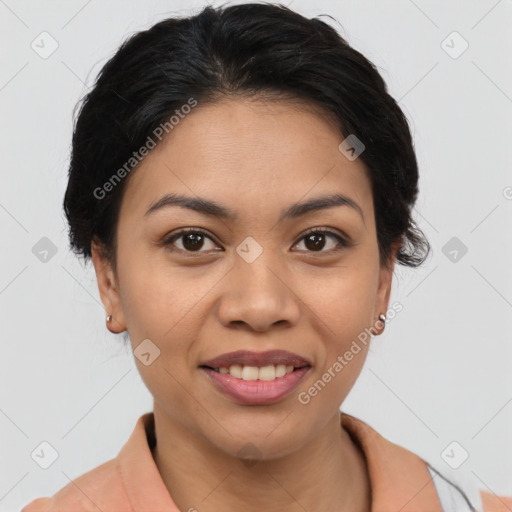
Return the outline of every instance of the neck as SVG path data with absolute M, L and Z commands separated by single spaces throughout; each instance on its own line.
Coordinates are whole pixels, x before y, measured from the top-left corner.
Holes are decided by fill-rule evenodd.
M 274 460 L 243 461 L 224 452 L 167 415 L 155 404 L 155 432 L 157 440 L 153 456 L 163 480 L 179 510 L 209 512 L 221 510 L 242 510 L 246 512 L 261 511 L 272 512 L 314 510 L 330 511 L 371 512 L 371 488 L 365 458 L 346 430 L 341 427 L 339 412 L 330 419 L 318 436 L 298 451 Z

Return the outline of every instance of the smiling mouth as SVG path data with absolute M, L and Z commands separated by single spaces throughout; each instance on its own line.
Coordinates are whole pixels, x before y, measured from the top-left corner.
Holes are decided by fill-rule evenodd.
M 225 367 L 215 368 L 204 364 L 198 367 L 207 376 L 211 384 L 224 395 L 239 404 L 248 405 L 267 405 L 277 403 L 289 395 L 307 376 L 311 370 L 309 363 L 299 367 L 291 365 L 246 366 L 233 363 L 229 368 Z
M 242 365 L 235 364 L 228 367 L 213 368 L 205 365 L 199 367 L 210 370 L 211 370 L 217 373 L 228 375 L 241 380 L 252 381 L 260 380 L 261 381 L 270 381 L 282 378 L 302 368 L 309 368 L 309 365 L 298 366 L 278 364 L 276 365 L 269 365 L 260 367 L 256 366 Z

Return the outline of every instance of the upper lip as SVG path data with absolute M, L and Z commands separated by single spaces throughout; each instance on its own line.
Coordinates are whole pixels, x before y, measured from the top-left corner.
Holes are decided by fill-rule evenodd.
M 282 364 L 287 366 L 292 365 L 297 368 L 307 366 L 311 366 L 310 362 L 306 359 L 298 355 L 288 351 L 282 350 L 273 350 L 262 352 L 257 352 L 245 350 L 236 351 L 224 354 L 203 362 L 199 366 L 207 366 L 216 369 L 223 367 L 228 368 L 233 365 L 250 366 L 254 366 L 261 367 L 269 365 L 277 365 Z

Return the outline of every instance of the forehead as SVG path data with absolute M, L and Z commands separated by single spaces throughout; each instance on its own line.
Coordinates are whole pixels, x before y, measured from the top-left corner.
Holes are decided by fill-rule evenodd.
M 150 152 L 133 172 L 124 194 L 122 210 L 143 215 L 150 204 L 166 193 L 178 192 L 210 198 L 229 205 L 233 210 L 243 210 L 245 205 L 253 212 L 257 204 L 260 209 L 273 210 L 275 205 L 281 212 L 283 204 L 295 202 L 310 196 L 337 192 L 350 196 L 371 214 L 372 208 L 371 187 L 365 166 L 361 159 L 350 161 L 337 149 L 343 138 L 332 119 L 310 106 L 284 101 L 267 102 L 232 99 L 197 106 L 188 114 L 183 116 L 165 139 Z

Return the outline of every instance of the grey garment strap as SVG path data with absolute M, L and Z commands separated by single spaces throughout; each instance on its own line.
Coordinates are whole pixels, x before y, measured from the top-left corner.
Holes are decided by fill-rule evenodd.
M 457 486 L 449 481 L 440 473 L 427 463 L 428 469 L 433 480 L 442 508 L 444 512 L 478 512 L 471 503 L 463 491 Z

